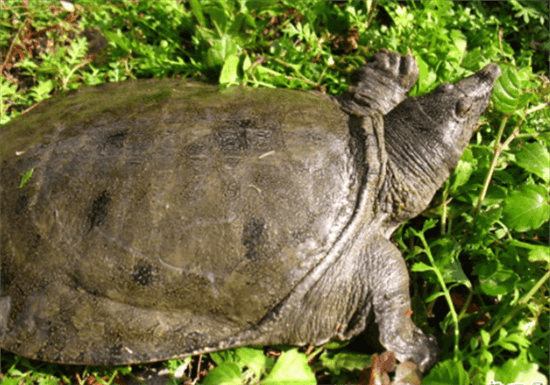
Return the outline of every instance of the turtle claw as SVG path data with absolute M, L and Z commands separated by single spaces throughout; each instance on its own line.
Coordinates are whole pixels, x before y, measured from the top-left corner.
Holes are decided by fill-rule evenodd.
M 387 77 L 396 83 L 407 92 L 413 87 L 418 77 L 418 68 L 414 59 L 410 54 L 403 56 L 397 53 L 383 49 L 375 55 L 375 61 L 371 63 L 373 67 L 385 72 Z
M 352 75 L 352 82 L 357 85 L 352 88 L 352 94 L 357 103 L 382 112 L 384 114 L 390 111 L 397 105 L 407 98 L 407 93 L 415 83 L 418 77 L 418 67 L 414 59 L 411 55 L 404 56 L 396 53 L 383 50 L 375 55 L 375 60 L 360 68 Z

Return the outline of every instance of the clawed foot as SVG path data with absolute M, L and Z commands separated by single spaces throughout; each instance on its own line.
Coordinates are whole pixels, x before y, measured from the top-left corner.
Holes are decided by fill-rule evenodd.
M 409 53 L 407 56 L 403 56 L 397 53 L 384 49 L 375 55 L 375 61 L 368 64 L 374 68 L 376 68 L 385 73 L 387 77 L 394 81 L 408 92 L 413 86 L 418 78 L 418 68 L 414 59 Z
M 385 348 L 393 352 L 398 360 L 402 362 L 410 361 L 415 363 L 421 372 L 424 372 L 436 363 L 440 352 L 434 336 L 425 336 L 422 331 L 413 325 L 413 329 L 400 334 L 399 331 L 385 338 L 381 337 L 381 342 Z
M 375 55 L 375 60 L 360 68 L 356 71 L 352 77 L 352 82 L 357 85 L 352 90 L 355 99 L 364 104 L 368 105 L 372 108 L 379 109 L 385 114 L 406 98 L 409 91 L 415 83 L 418 78 L 418 67 L 414 58 L 410 55 L 404 56 L 394 52 L 383 50 Z

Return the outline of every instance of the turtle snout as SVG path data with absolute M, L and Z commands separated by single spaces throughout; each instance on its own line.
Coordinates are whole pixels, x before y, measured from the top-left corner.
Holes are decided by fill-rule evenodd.
M 496 79 L 501 75 L 501 71 L 497 64 L 491 63 L 475 74 L 456 83 L 455 86 L 470 97 L 480 100 L 483 99 L 488 99 Z M 482 110 L 487 106 L 484 102 L 479 105 L 483 105 Z
M 481 75 L 490 79 L 491 82 L 493 82 L 501 75 L 501 71 L 498 65 L 494 63 L 490 63 L 482 69 L 479 73 Z

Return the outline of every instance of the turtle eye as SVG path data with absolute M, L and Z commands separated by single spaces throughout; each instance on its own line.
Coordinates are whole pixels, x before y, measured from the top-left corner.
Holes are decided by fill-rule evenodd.
M 461 99 L 463 100 L 459 100 L 456 104 L 455 111 L 457 116 L 461 117 L 465 115 L 469 110 L 472 104 L 470 100 L 465 99 L 467 100 Z
M 449 83 L 442 83 L 444 84 L 440 84 L 437 88 L 437 91 L 442 92 L 450 92 L 454 87 L 455 86 Z

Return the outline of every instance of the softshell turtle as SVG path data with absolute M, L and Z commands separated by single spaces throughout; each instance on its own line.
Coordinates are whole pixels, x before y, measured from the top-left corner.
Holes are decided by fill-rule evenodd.
M 421 213 L 457 163 L 488 100 L 499 69 L 494 63 L 454 85 L 444 83 L 431 94 L 411 99 L 406 96 L 419 74 L 414 58 L 384 51 L 357 72 L 350 92 L 339 97 L 289 90 L 231 88 L 223 91 L 214 86 L 174 79 L 136 81 L 85 88 L 49 100 L 5 127 L 1 135 L 2 296 L 0 300 L 0 347 L 26 357 L 60 363 L 87 364 L 124 364 L 160 360 L 252 344 L 322 344 L 333 338 L 348 340 L 376 321 L 380 343 L 401 361 L 412 360 L 423 370 L 435 363 L 438 350 L 434 338 L 425 336 L 411 321 L 408 272 L 400 253 L 388 238 L 399 224 Z M 32 177 L 20 188 L 21 175 L 33 168 Z

